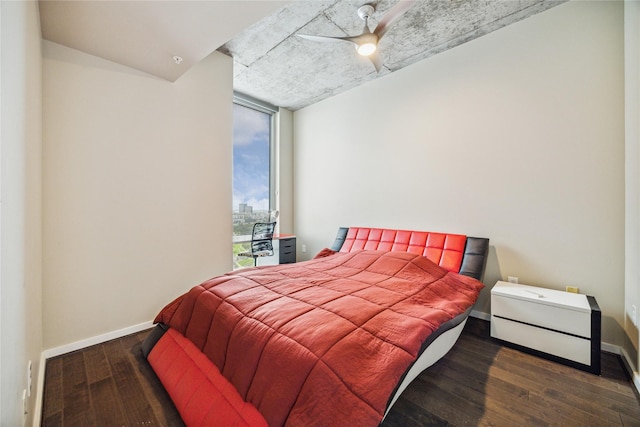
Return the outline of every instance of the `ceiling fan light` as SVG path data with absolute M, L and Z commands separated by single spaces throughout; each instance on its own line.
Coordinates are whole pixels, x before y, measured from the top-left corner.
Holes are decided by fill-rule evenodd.
M 363 56 L 369 56 L 375 52 L 377 48 L 376 44 L 371 42 L 367 42 L 359 45 L 356 47 L 358 53 Z

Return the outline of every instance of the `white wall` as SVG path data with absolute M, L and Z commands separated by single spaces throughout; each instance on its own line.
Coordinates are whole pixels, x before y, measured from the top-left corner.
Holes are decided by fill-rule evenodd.
M 276 181 L 276 192 L 277 208 L 280 214 L 278 221 L 278 228 L 280 233 L 287 234 L 293 233 L 293 218 L 294 214 L 293 209 L 293 113 L 286 109 L 280 108 L 277 115 L 276 126 Z
M 1 1 L 0 6 L 0 37 L 1 41 L 0 96 L 1 160 L 0 173 L 0 233 L 1 237 L 0 256 L 0 426 L 17 426 L 31 422 L 35 401 L 35 381 L 38 376 L 40 356 L 42 349 L 41 266 L 41 168 L 42 134 L 41 106 L 42 94 L 40 28 L 36 1 L 11 2 Z M 27 398 L 27 417 L 23 413 L 22 392 L 27 389 L 27 360 L 33 361 L 32 377 L 34 381 L 31 396 Z
M 640 305 L 640 224 L 638 220 L 640 216 L 640 2 L 628 1 L 625 4 L 625 154 L 625 238 L 625 331 L 629 339 L 624 347 L 629 355 L 629 359 L 635 362 L 635 377 L 636 385 L 640 390 L 640 356 L 638 349 L 640 338 L 640 334 L 638 326 Z M 635 306 L 635 319 L 632 318 Z
M 216 52 L 171 83 L 53 43 L 44 42 L 44 137 L 43 178 L 44 282 L 44 347 L 52 348 L 152 320 L 163 306 L 196 284 L 231 269 L 232 218 L 231 214 L 232 98 L 232 59 Z
M 489 314 L 489 289 L 497 279 L 516 276 L 524 283 L 562 289 L 567 285 L 578 286 L 582 292 L 596 297 L 603 311 L 603 340 L 619 345 L 623 342 L 624 290 L 624 156 L 623 13 L 622 2 L 569 2 L 295 113 L 295 187 L 294 191 L 295 229 L 300 245 L 307 244 L 307 258 L 331 243 L 338 226 L 371 226 L 452 232 L 491 238 L 491 252 L 483 292 L 476 309 Z

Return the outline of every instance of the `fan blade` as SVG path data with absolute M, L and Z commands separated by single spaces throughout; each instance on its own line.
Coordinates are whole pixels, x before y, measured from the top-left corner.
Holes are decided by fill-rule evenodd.
M 296 34 L 296 36 L 306 39 L 321 42 L 325 42 L 344 41 L 352 43 L 355 43 L 354 38 L 355 37 L 335 37 L 323 36 L 319 36 L 300 34 Z
M 377 44 L 379 37 L 376 35 L 372 33 L 368 32 L 363 32 L 363 33 L 357 36 L 351 37 L 344 37 L 343 39 L 347 41 L 350 41 L 355 44 L 358 45 L 365 42 Z
M 417 0 L 409 0 L 405 1 L 401 0 L 393 7 L 387 13 L 381 20 L 374 31 L 380 40 L 389 29 L 408 9 L 412 7 Z
M 377 51 L 370 55 L 368 57 L 374 66 L 376 70 L 378 74 L 381 70 L 383 66 L 383 60 L 380 54 L 378 49 Z

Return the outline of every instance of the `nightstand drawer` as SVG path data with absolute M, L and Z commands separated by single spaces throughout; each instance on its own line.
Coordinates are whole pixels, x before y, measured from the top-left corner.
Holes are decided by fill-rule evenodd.
M 590 318 L 591 312 L 576 311 L 567 307 L 547 305 L 540 302 L 538 298 L 534 300 L 525 300 L 499 295 L 493 295 L 491 302 L 492 315 L 515 320 L 525 323 L 532 324 L 540 327 L 552 329 L 587 338 L 591 337 Z
M 296 237 L 280 238 L 279 241 L 279 264 L 296 263 Z
M 545 353 L 550 354 L 586 365 L 591 365 L 591 341 L 587 339 L 564 334 L 562 333 L 492 316 L 491 321 L 491 332 L 493 337 L 498 337 L 502 340 Z

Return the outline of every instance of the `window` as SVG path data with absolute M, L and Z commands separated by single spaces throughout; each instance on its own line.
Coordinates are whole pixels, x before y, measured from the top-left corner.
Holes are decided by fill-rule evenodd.
M 252 99 L 248 97 L 236 94 L 234 98 L 233 118 L 233 203 L 234 269 L 253 265 L 252 258 L 238 257 L 237 253 L 249 250 L 249 245 L 245 240 L 250 239 L 253 223 L 268 220 L 270 210 L 274 207 L 273 174 L 273 120 L 277 108 Z

